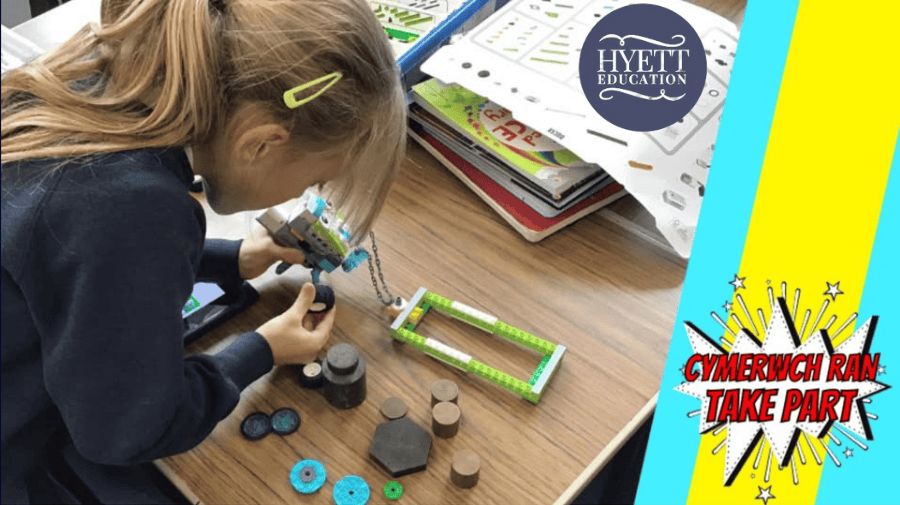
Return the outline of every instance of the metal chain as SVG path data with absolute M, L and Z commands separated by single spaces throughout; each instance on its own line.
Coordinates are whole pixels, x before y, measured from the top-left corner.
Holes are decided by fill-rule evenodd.
M 379 256 L 378 255 L 377 246 L 374 232 L 370 231 L 370 237 L 372 244 L 372 255 L 368 257 L 368 264 L 373 286 L 380 301 L 386 306 L 393 304 L 395 299 L 393 295 L 390 292 L 384 278 Z M 384 291 L 384 296 L 379 288 L 375 275 L 375 267 L 377 267 L 379 278 Z M 373 266 L 372 256 L 374 256 L 375 265 Z

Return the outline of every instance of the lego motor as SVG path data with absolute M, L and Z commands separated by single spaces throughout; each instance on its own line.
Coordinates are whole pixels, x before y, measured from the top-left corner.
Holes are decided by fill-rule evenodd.
M 402 311 L 407 302 L 400 297 L 395 297 L 391 295 L 384 281 L 373 232 L 370 232 L 375 265 L 365 248 L 357 248 L 351 251 L 349 246 L 350 234 L 344 223 L 344 218 L 330 203 L 319 196 L 315 189 L 309 187 L 301 197 L 293 216 L 287 219 L 275 208 L 267 210 L 255 219 L 266 228 L 280 245 L 301 250 L 305 256 L 303 266 L 310 269 L 313 283 L 317 285 L 317 296 L 319 296 L 319 280 L 322 272 L 331 272 L 340 267 L 346 272 L 352 271 L 364 261 L 368 261 L 373 285 L 380 301 L 384 304 L 386 311 L 394 317 Z M 279 275 L 292 265 L 282 262 L 275 270 Z M 375 276 L 376 268 L 384 293 L 383 295 Z M 329 310 L 335 301 L 332 291 L 329 305 L 325 310 Z
M 313 188 L 308 188 L 301 197 L 296 214 L 288 220 L 276 209 L 269 209 L 257 217 L 257 221 L 268 230 L 279 244 L 301 250 L 305 256 L 304 267 L 311 269 L 312 281 L 317 283 L 322 272 L 331 272 L 340 267 L 346 272 L 353 270 L 368 258 L 368 254 L 363 248 L 356 248 L 351 252 L 348 244 L 350 236 L 344 225 L 343 216 L 333 208 L 331 204 L 320 197 Z M 275 270 L 280 274 L 292 265 L 283 263 Z

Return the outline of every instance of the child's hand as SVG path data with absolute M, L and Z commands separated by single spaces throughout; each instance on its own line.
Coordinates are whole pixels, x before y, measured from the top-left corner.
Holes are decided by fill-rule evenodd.
M 319 351 L 327 341 L 334 322 L 335 310 L 331 309 L 315 324 L 314 315 L 307 312 L 315 297 L 315 288 L 311 283 L 305 283 L 294 304 L 282 314 L 270 320 L 257 330 L 268 342 L 272 350 L 275 365 L 302 364 L 314 361 Z
M 242 242 L 239 253 L 239 268 L 242 279 L 247 280 L 255 278 L 262 274 L 273 264 L 278 261 L 285 261 L 292 264 L 301 264 L 306 260 L 303 252 L 295 248 L 283 247 L 277 244 L 267 230 L 260 225 Z

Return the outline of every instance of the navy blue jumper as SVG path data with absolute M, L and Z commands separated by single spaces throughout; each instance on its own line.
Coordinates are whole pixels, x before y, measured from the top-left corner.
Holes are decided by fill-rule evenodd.
M 129 494 L 127 468 L 188 450 L 199 444 L 237 405 L 241 390 L 273 368 L 272 351 L 258 332 L 246 333 L 218 354 L 184 357 L 182 309 L 191 294 L 195 281 L 212 281 L 234 286 L 241 284 L 237 260 L 240 241 L 205 240 L 206 224 L 203 209 L 187 192 L 194 175 L 183 149 L 129 151 L 96 156 L 83 160 L 36 160 L 2 165 L 2 381 L 2 503 L 23 502 L 34 496 L 31 481 L 41 488 L 57 480 L 40 473 L 62 461 L 103 501 L 154 500 L 152 492 Z

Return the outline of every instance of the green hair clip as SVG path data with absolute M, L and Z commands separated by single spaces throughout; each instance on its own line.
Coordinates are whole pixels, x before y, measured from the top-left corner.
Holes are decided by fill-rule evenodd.
M 316 98 L 340 80 L 342 77 L 342 72 L 334 72 L 327 75 L 311 81 L 286 91 L 283 96 L 286 106 L 292 109 L 300 106 Z M 299 92 L 329 80 L 330 81 L 315 93 L 298 101 L 295 96 Z

